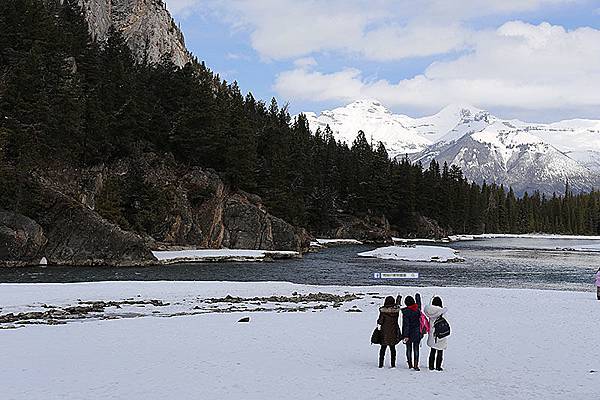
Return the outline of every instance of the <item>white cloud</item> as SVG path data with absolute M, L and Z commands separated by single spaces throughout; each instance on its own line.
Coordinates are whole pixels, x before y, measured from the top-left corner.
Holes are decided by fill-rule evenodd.
M 444 0 L 283 0 L 167 0 L 169 7 L 179 16 L 193 14 L 218 19 L 226 23 L 236 32 L 246 34 L 250 44 L 262 60 L 294 61 L 292 69 L 278 73 L 274 85 L 275 92 L 287 99 L 327 102 L 349 101 L 359 98 L 377 98 L 394 108 L 428 112 L 453 102 L 467 102 L 483 107 L 508 109 L 550 115 L 555 110 L 563 109 L 600 111 L 600 69 L 600 31 L 592 28 L 581 28 L 569 31 L 560 26 L 546 23 L 534 25 L 518 21 L 508 22 L 496 29 L 474 28 L 486 20 L 495 21 L 515 14 L 590 0 Z M 397 82 L 365 75 L 357 66 L 368 61 L 385 62 L 434 56 L 438 59 L 421 73 Z M 337 59 L 339 64 L 350 67 L 326 72 L 320 70 L 315 58 L 330 54 L 328 60 Z
M 488 0 L 484 1 L 478 0 L 457 0 L 453 1 L 443 0 L 433 0 L 425 2 L 428 3 L 427 9 L 428 13 L 441 16 L 448 18 L 452 17 L 460 19 L 466 19 L 475 17 L 504 14 L 508 14 L 518 12 L 533 11 L 545 7 L 571 3 L 584 2 L 587 0 Z
M 472 31 L 464 26 L 465 22 L 477 17 L 532 10 L 549 5 L 567 3 L 575 0 L 421 0 L 417 3 L 413 0 L 249 0 L 167 0 L 170 9 L 176 14 L 185 16 L 192 12 L 210 13 L 230 24 L 236 30 L 242 29 L 248 32 L 252 46 L 263 59 L 293 59 L 323 52 L 335 52 L 355 55 L 378 61 L 386 61 L 421 56 L 435 55 L 470 48 Z
M 312 57 L 303 57 L 305 58 L 301 58 L 294 61 L 294 65 L 299 68 L 304 69 L 311 67 L 318 65 L 317 64 L 316 60 Z
M 299 68 L 283 72 L 277 76 L 274 88 L 281 96 L 293 100 L 299 99 L 317 101 L 347 101 L 365 97 L 376 98 L 391 106 L 404 106 L 426 110 L 433 110 L 455 102 L 465 102 L 485 107 L 497 107 L 532 110 L 545 110 L 582 107 L 600 107 L 600 41 L 600 30 L 585 28 L 568 31 L 561 27 L 545 23 L 534 25 L 518 21 L 506 23 L 494 31 L 481 32 L 473 37 L 473 50 L 455 60 L 434 62 L 422 74 L 395 83 L 380 79 L 372 80 L 365 78 L 358 69 L 346 69 L 331 73 L 322 73 L 313 69 Z
M 229 60 L 245 60 L 247 61 L 251 59 L 248 55 L 240 53 L 229 52 L 225 54 L 225 58 Z
M 166 5 L 167 4 L 168 8 L 172 14 L 177 15 L 187 15 L 193 11 L 201 2 L 200 0 L 165 0 Z

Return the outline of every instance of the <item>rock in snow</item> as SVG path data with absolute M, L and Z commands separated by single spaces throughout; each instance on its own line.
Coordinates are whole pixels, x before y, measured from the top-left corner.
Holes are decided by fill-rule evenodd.
M 459 257 L 457 251 L 448 247 L 415 245 L 417 246 L 393 246 L 383 247 L 370 251 L 360 253 L 356 254 L 361 257 L 367 257 L 384 259 L 389 260 L 418 261 L 451 262 L 464 261 L 463 257 Z
M 343 107 L 325 111 L 320 114 L 306 113 L 312 129 L 331 127 L 336 138 L 350 145 L 361 128 L 374 143 L 382 140 L 391 156 L 404 157 L 407 153 L 412 161 L 419 161 L 426 166 L 432 159 L 461 167 L 467 179 L 478 182 L 496 183 L 512 186 L 517 194 L 538 190 L 547 194 L 564 192 L 566 180 L 575 191 L 588 191 L 600 183 L 600 121 L 578 119 L 545 124 L 499 119 L 488 112 L 466 104 L 451 104 L 432 116 L 417 118 L 392 113 L 376 100 L 360 100 Z

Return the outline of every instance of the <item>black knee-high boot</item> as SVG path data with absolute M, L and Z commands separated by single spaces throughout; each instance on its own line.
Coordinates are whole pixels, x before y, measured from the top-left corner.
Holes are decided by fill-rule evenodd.
M 384 361 L 386 349 L 387 346 L 385 345 L 381 345 L 379 355 L 379 368 L 383 368 Z
M 443 350 L 438 350 L 437 353 L 436 368 L 438 371 L 442 371 L 443 352 Z
M 395 368 L 396 364 L 396 350 L 395 346 L 390 346 L 391 360 L 391 367 L 394 368 Z
M 412 357 L 412 343 L 409 342 L 405 344 L 406 346 L 406 356 L 409 370 L 413 368 Z
M 417 371 L 419 371 L 420 370 L 419 365 L 419 342 L 413 342 L 413 355 L 414 359 L 413 364 L 413 369 Z
M 428 365 L 430 370 L 434 370 L 435 368 L 435 363 L 436 349 L 432 348 L 431 348 L 429 357 L 429 361 Z

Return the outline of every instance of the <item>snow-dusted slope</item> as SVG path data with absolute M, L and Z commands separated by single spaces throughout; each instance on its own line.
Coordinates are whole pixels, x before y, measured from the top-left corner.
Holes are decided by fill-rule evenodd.
M 600 121 L 576 119 L 547 124 L 529 123 L 517 120 L 503 120 L 492 115 L 488 112 L 466 104 L 455 104 L 447 106 L 435 115 L 419 118 L 393 114 L 378 102 L 374 100 L 363 100 L 329 111 L 325 111 L 318 116 L 313 113 L 307 114 L 312 129 L 329 125 L 337 138 L 350 144 L 361 128 L 374 142 L 383 141 L 391 156 L 410 154 L 411 159 L 427 165 L 432 159 L 460 166 L 468 179 L 479 182 L 485 181 L 512 186 L 517 193 L 539 190 L 545 193 L 563 192 L 567 179 L 574 190 L 589 190 L 600 184 Z
M 493 118 L 488 112 L 466 104 L 450 104 L 435 115 L 414 119 L 411 125 L 409 123 L 410 128 L 415 130 L 422 136 L 427 138 L 434 143 L 442 141 L 446 142 L 458 139 L 468 132 L 477 130 L 482 128 L 490 122 Z
M 600 174 L 600 120 L 592 120 L 574 119 L 548 124 L 528 124 L 527 129 L 533 134 L 546 142 L 551 144 L 593 171 Z
M 549 194 L 555 192 L 563 192 L 567 181 L 576 192 L 590 190 L 599 183 L 598 174 L 600 163 L 599 153 L 586 151 L 582 144 L 571 144 L 568 138 L 561 136 L 561 132 L 549 130 L 546 125 L 534 125 L 515 120 L 507 121 L 490 117 L 486 123 L 469 122 L 469 128 L 465 127 L 465 121 L 453 129 L 466 134 L 451 136 L 452 132 L 434 145 L 419 154 L 413 155 L 413 160 L 418 160 L 426 165 L 431 159 L 435 159 L 440 163 L 446 162 L 460 167 L 468 179 L 480 182 L 496 183 L 511 186 L 519 194 L 536 190 Z M 587 146 L 596 146 L 589 138 Z M 573 132 L 579 132 L 573 127 Z

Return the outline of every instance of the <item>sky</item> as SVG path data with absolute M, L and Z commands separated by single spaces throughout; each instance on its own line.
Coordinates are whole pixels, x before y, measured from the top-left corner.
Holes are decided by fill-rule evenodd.
M 454 102 L 486 109 L 500 117 L 545 122 L 569 118 L 600 118 L 600 0 L 274 0 L 165 0 L 176 21 L 180 24 L 188 48 L 224 79 L 238 82 L 242 90 L 266 101 L 275 96 L 280 104 L 288 103 L 291 114 L 307 111 L 321 112 L 363 98 L 377 99 L 394 112 L 415 116 L 429 115 Z

